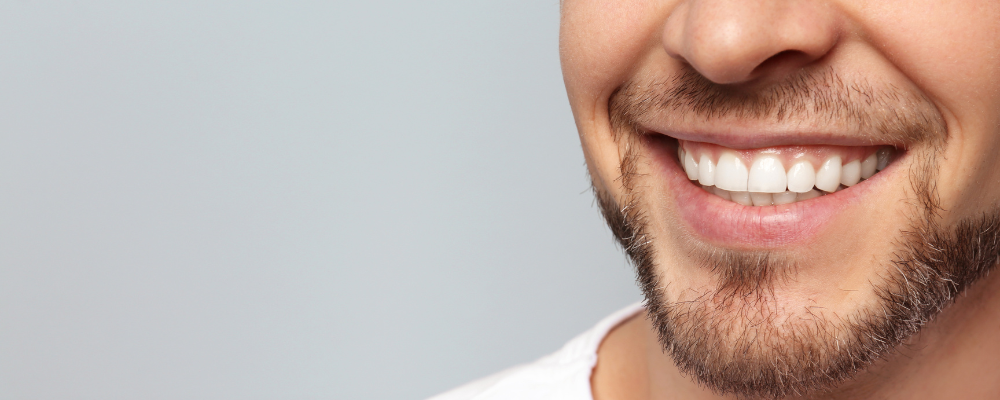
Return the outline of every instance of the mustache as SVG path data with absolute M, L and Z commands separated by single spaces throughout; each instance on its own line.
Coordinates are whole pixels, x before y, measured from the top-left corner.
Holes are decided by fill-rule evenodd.
M 929 98 L 916 90 L 904 89 L 889 83 L 847 78 L 830 67 L 801 70 L 775 82 L 752 85 L 722 85 L 709 80 L 690 67 L 686 67 L 681 71 L 667 78 L 639 78 L 626 82 L 614 92 L 609 100 L 609 114 L 616 141 L 625 139 L 621 133 L 641 133 L 639 126 L 654 121 L 668 125 L 718 120 L 738 122 L 756 122 L 773 124 L 790 123 L 828 127 L 865 138 L 873 144 L 888 143 L 894 144 L 943 143 L 946 139 L 946 125 L 940 112 Z

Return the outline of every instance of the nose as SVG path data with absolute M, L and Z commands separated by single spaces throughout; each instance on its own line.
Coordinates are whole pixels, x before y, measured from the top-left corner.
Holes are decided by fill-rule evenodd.
M 738 84 L 770 76 L 785 74 L 815 62 L 831 51 L 840 36 L 840 17 L 836 10 L 818 0 L 686 0 L 679 4 L 667 19 L 662 36 L 663 45 L 670 56 L 687 63 L 709 80 L 722 84 Z

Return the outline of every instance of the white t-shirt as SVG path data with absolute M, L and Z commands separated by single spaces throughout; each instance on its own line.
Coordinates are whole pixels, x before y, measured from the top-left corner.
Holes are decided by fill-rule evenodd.
M 642 303 L 636 303 L 616 312 L 600 321 L 597 325 L 568 342 L 558 351 L 528 364 L 516 366 L 428 399 L 434 400 L 592 400 L 590 379 L 593 368 L 596 364 L 598 347 L 611 329 L 643 310 Z

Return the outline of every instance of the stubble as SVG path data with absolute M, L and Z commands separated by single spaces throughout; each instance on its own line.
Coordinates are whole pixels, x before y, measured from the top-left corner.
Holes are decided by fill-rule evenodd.
M 645 296 L 647 310 L 664 349 L 682 371 L 718 393 L 749 397 L 777 398 L 829 390 L 888 354 L 919 330 L 969 286 L 987 274 L 997 262 L 1000 251 L 1000 210 L 993 210 L 946 227 L 940 225 L 940 205 L 936 185 L 938 154 L 947 141 L 943 122 L 921 96 L 893 88 L 846 82 L 832 70 L 807 71 L 759 91 L 736 90 L 715 84 L 688 70 L 664 82 L 629 82 L 612 96 L 609 107 L 614 141 L 619 145 L 619 179 L 622 194 L 617 201 L 606 188 L 595 182 L 594 193 L 604 218 L 636 269 L 637 280 Z M 638 122 L 653 112 L 668 113 L 679 118 L 724 118 L 780 121 L 790 118 L 808 118 L 851 127 L 879 141 L 907 143 L 922 150 L 908 171 L 915 200 L 911 205 L 910 222 L 894 240 L 894 259 L 885 261 L 880 278 L 872 281 L 873 301 L 834 321 L 819 314 L 790 321 L 778 305 L 773 292 L 775 285 L 793 279 L 798 267 L 795 261 L 771 252 L 697 247 L 688 256 L 714 275 L 715 288 L 683 301 L 672 301 L 658 259 L 638 167 L 646 153 Z

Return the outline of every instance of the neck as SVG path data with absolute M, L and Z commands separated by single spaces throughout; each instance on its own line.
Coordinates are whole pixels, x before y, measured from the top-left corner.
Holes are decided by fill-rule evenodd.
M 843 399 L 866 398 L 904 399 L 978 398 L 1000 398 L 1000 342 L 995 338 L 1000 319 L 1000 274 L 993 274 L 974 285 L 916 335 L 882 361 L 873 365 L 832 391 L 812 394 L 801 399 Z M 669 355 L 664 353 L 653 328 L 645 314 L 639 314 L 611 331 L 598 349 L 598 362 L 594 369 L 591 382 L 595 400 L 728 399 L 737 396 L 720 396 L 703 387 L 677 369 Z

